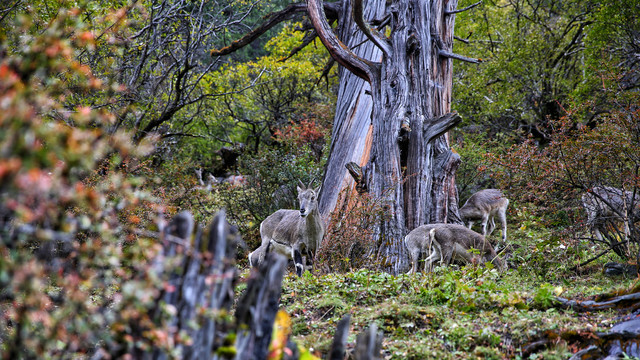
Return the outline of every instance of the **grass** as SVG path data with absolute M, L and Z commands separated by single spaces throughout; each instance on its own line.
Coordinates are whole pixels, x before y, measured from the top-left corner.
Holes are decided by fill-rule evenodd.
M 578 339 L 596 331 L 604 331 L 615 322 L 616 313 L 612 311 L 582 313 L 554 308 L 554 297 L 582 298 L 631 287 L 636 279 L 607 277 L 601 273 L 602 265 L 612 258 L 602 258 L 577 272 L 569 270 L 571 264 L 579 263 L 594 253 L 590 244 L 575 244 L 567 248 L 558 240 L 550 240 L 542 235 L 516 229 L 513 233 L 513 247 L 508 253 L 510 269 L 502 273 L 489 267 L 471 265 L 464 267 L 438 267 L 431 273 L 394 276 L 384 273 L 362 269 L 354 272 L 314 276 L 308 272 L 300 279 L 291 273 L 284 279 L 281 306 L 291 316 L 294 341 L 317 354 L 327 354 L 331 344 L 336 325 L 343 315 L 351 313 L 351 324 L 348 347 L 354 347 L 356 335 L 374 322 L 383 333 L 383 354 L 385 359 L 524 359 L 565 359 L 580 348 Z M 534 350 L 526 349 L 527 345 L 541 338 L 555 339 L 544 346 Z
M 349 341 L 353 346 L 356 334 L 364 330 L 374 321 L 384 333 L 383 349 L 386 359 L 415 359 L 518 358 L 524 345 L 550 331 L 560 334 L 569 331 L 602 331 L 609 327 L 615 314 L 609 311 L 584 314 L 552 308 L 552 297 L 561 291 L 562 285 L 539 283 L 513 269 L 499 275 L 495 270 L 466 267 L 458 270 L 438 268 L 436 273 L 397 276 L 364 270 L 343 274 L 333 274 L 315 277 L 308 275 L 299 279 L 290 275 L 284 280 L 282 304 L 293 320 L 293 334 L 300 345 L 323 354 L 328 353 L 336 324 L 344 314 L 349 313 L 352 317 Z M 629 279 L 611 279 L 593 272 L 578 285 L 580 294 L 598 294 L 597 289 L 628 287 L 633 281 Z M 545 358 L 566 358 L 571 355 L 567 343 L 560 340 L 557 344 L 536 354 Z

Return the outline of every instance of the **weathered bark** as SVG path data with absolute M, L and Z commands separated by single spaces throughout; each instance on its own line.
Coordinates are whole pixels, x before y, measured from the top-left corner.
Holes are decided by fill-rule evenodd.
M 320 209 L 325 218 L 335 209 L 344 206 L 337 203 L 340 191 L 353 188 L 354 182 L 347 178 L 345 163 L 354 162 L 361 166 L 364 179 L 362 186 L 374 196 L 384 200 L 388 214 L 373 231 L 378 249 L 378 260 L 384 269 L 392 273 L 404 271 L 410 266 L 402 239 L 408 231 L 424 223 L 443 222 L 459 222 L 454 174 L 460 159 L 451 152 L 447 137 L 444 133 L 459 122 L 459 116 L 449 115 L 451 109 L 452 57 L 439 55 L 452 52 L 454 15 L 445 15 L 456 9 L 457 0 L 439 0 L 428 2 L 421 0 L 401 0 L 386 8 L 384 0 L 369 1 L 363 15 L 366 20 L 381 19 L 389 13 L 391 36 L 383 41 L 364 24 L 351 18 L 351 3 L 355 3 L 353 16 L 358 19 L 362 0 L 344 1 L 340 18 L 342 43 L 321 28 L 326 22 L 321 16 L 322 0 L 307 0 L 312 21 L 318 35 L 334 58 L 353 73 L 342 72 L 332 139 L 332 146 L 321 194 Z M 355 58 L 349 48 L 369 39 L 353 51 L 366 50 L 367 59 Z M 367 85 L 352 74 L 368 81 L 370 97 L 366 96 Z
M 339 70 L 339 82 L 338 97 L 332 131 L 331 146 L 328 163 L 323 181 L 322 191 L 319 200 L 319 208 L 322 215 L 326 220 L 334 209 L 342 207 L 346 204 L 338 204 L 339 194 L 344 189 L 354 189 L 354 183 L 345 166 L 348 162 L 353 162 L 363 167 L 369 159 L 371 147 L 372 133 L 371 119 L 372 101 L 370 90 L 370 84 L 353 73 L 342 67 Z M 356 31 L 356 25 L 351 17 L 352 9 L 350 1 L 344 1 L 339 14 L 338 29 L 338 37 L 359 57 L 372 61 L 380 61 L 382 53 L 372 42 L 367 41 L 364 33 Z M 385 12 L 385 1 L 370 1 L 364 12 L 365 19 L 369 20 L 383 17 Z

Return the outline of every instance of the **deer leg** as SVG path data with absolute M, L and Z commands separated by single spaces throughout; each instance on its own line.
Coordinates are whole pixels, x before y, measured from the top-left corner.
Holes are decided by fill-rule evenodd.
M 473 227 L 474 221 L 472 220 L 468 220 L 467 228 L 468 227 L 470 229 L 472 229 L 472 225 Z
M 482 220 L 482 235 L 485 236 L 486 236 L 487 232 L 487 224 L 489 220 L 489 215 L 488 213 L 485 215 L 483 215 Z
M 421 252 L 420 249 L 412 249 L 414 250 L 410 250 L 410 254 L 412 261 L 412 266 L 408 273 L 409 274 L 415 274 L 417 271 L 418 264 L 420 253 Z
M 495 223 L 494 216 L 491 216 L 489 219 L 488 225 L 489 225 L 487 232 L 486 237 L 489 237 L 492 233 L 495 228 Z
M 291 257 L 294 261 L 295 269 L 296 269 L 296 273 L 300 278 L 305 269 L 301 253 L 299 247 L 300 246 L 292 246 L 291 249 Z
M 425 260 L 425 272 L 427 272 L 427 265 L 428 267 L 428 272 L 431 272 L 433 268 L 433 262 L 437 260 L 441 263 L 443 259 L 442 251 L 440 246 L 438 242 L 437 241 L 433 241 L 430 246 L 432 246 L 429 251 L 430 253 L 429 257 Z
M 506 209 L 505 209 L 498 212 L 498 219 L 502 226 L 502 241 L 506 243 L 507 235 L 507 228 L 506 213 Z

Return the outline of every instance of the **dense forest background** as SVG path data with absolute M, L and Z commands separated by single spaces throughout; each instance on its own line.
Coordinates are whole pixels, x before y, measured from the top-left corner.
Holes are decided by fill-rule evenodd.
M 151 319 L 145 312 L 164 285 L 150 270 L 158 247 L 154 240 L 166 221 L 184 209 L 192 212 L 199 223 L 209 222 L 218 210 L 225 208 L 230 222 L 239 229 L 245 245 L 238 248 L 237 263 L 246 269 L 246 254 L 259 245 L 259 222 L 278 208 L 295 208 L 297 182 L 320 184 L 329 151 L 337 88 L 337 66 L 319 41 L 309 38 L 304 8 L 233 54 L 218 56 L 213 51 L 227 46 L 267 20 L 270 14 L 292 6 L 290 1 L 121 1 L 13 0 L 0 5 L 0 329 L 0 352 L 4 358 L 73 358 L 95 353 L 96 346 L 113 355 L 158 345 L 170 352 L 175 337 L 163 326 L 162 317 Z M 585 1 L 507 0 L 488 1 L 456 15 L 454 51 L 480 63 L 454 62 L 453 107 L 464 119 L 450 134 L 452 148 L 463 158 L 456 177 L 461 202 L 482 188 L 502 188 L 510 199 L 509 226 L 517 244 L 508 252 L 513 268 L 532 278 L 548 281 L 577 271 L 598 253 L 610 260 L 638 262 L 640 234 L 633 225 L 628 243 L 621 249 L 618 237 L 595 242 L 587 228 L 579 197 L 595 186 L 607 185 L 635 192 L 640 189 L 640 9 L 637 0 Z M 376 199 L 364 196 L 344 211 L 329 216 L 327 236 L 316 257 L 315 276 L 374 270 L 379 266 L 361 255 L 368 244 L 368 224 L 378 220 L 381 211 Z M 140 339 L 127 336 L 133 323 L 148 329 Z M 546 284 L 538 289 L 538 305 L 553 293 Z M 460 1 L 459 9 L 473 4 L 469 1 Z M 428 295 L 435 303 L 445 298 Z M 439 284 L 457 283 L 450 279 Z

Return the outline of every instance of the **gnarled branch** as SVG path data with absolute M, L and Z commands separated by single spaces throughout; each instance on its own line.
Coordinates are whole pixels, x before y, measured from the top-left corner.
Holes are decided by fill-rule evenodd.
M 456 112 L 452 112 L 441 116 L 437 118 L 431 122 L 424 124 L 424 138 L 427 143 L 440 136 L 457 125 L 462 121 L 462 117 Z
M 280 11 L 272 13 L 266 17 L 266 21 L 239 39 L 233 42 L 228 46 L 221 49 L 214 49 L 210 51 L 211 56 L 220 56 L 227 55 L 234 52 L 251 43 L 257 38 L 276 25 L 284 21 L 291 19 L 295 14 L 304 12 L 307 6 L 303 3 L 296 3 L 288 6 L 284 9 Z M 325 11 L 329 14 L 332 19 L 337 19 L 340 6 L 338 3 L 332 3 L 324 5 Z
M 290 51 L 290 53 L 285 57 L 278 61 L 283 62 L 294 56 L 296 54 L 303 49 L 313 41 L 317 36 L 317 32 L 316 34 L 315 30 L 310 30 L 312 31 L 307 32 L 304 37 L 301 44 Z
M 439 50 L 438 54 L 441 56 L 445 57 L 459 60 L 472 63 L 477 63 L 475 64 L 482 62 L 482 59 L 478 59 L 470 58 L 443 50 Z
M 354 162 L 348 162 L 345 166 L 349 173 L 352 177 L 356 183 L 355 187 L 358 193 L 364 193 L 367 191 L 366 187 L 364 169 Z
M 363 0 L 354 0 L 353 5 L 353 14 L 354 20 L 357 25 L 360 29 L 366 36 L 370 40 L 386 55 L 384 56 L 389 56 L 391 52 L 391 48 L 387 41 L 379 32 L 372 28 L 365 22 L 363 14 Z
M 467 39 L 462 38 L 454 35 L 453 37 L 454 39 L 462 42 L 466 44 L 469 44 L 469 40 Z
M 460 9 L 445 11 L 445 15 L 449 15 L 458 13 L 466 11 L 471 9 L 481 4 L 482 2 L 482 0 L 461 9 Z
M 327 21 L 322 0 L 307 0 L 308 13 L 311 21 L 319 37 L 333 58 L 340 64 L 357 76 L 369 82 L 375 81 L 379 70 L 379 64 L 360 57 L 351 51 L 345 44 L 341 42 L 333 32 Z

